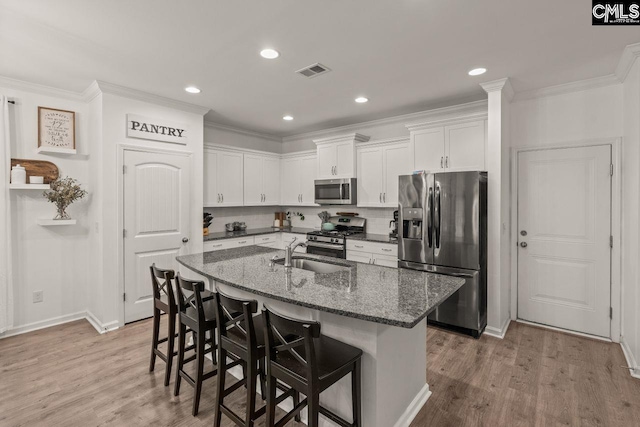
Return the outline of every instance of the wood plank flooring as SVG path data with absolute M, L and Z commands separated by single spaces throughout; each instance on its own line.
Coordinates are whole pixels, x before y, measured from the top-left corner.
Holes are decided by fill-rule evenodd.
M 433 394 L 411 426 L 554 426 L 559 425 L 592 426 L 640 426 L 640 380 L 634 380 L 621 366 L 625 364 L 620 346 L 573 336 L 520 324 L 512 324 L 504 341 L 485 336 L 478 340 L 428 327 L 428 362 L 427 377 Z M 164 362 L 158 361 L 155 373 L 148 374 L 151 323 L 147 321 L 138 322 L 101 336 L 85 321 L 79 321 L 0 340 L 0 426 L 206 426 L 212 425 L 216 378 L 205 382 L 199 416 L 194 418 L 190 414 L 193 390 L 184 383 L 180 397 L 173 397 L 173 379 L 170 387 L 163 387 Z M 244 393 L 240 390 L 232 395 L 232 409 L 243 411 Z M 223 416 L 223 426 L 228 427 L 234 425 Z M 292 421 L 287 427 L 303 426 Z M 263 418 L 256 425 L 263 426 Z

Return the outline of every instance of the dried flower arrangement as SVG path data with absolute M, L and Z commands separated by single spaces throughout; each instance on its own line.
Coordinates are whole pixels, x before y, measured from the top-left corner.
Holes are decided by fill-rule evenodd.
M 55 220 L 66 220 L 70 218 L 66 211 L 67 207 L 74 202 L 83 198 L 88 194 L 87 191 L 82 189 L 75 179 L 68 177 L 63 178 L 59 178 L 51 182 L 51 189 L 44 191 L 43 195 L 47 200 L 56 205 L 57 213 Z

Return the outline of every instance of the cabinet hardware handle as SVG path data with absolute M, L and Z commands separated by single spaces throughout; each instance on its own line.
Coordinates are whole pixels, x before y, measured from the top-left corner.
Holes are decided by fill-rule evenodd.
M 373 259 L 372 265 L 373 264 L 377 263 L 376 262 L 376 259 Z
M 220 197 L 220 193 L 218 193 L 217 196 L 217 202 L 220 203 L 221 202 Z
M 217 245 L 213 245 L 213 247 L 220 247 L 223 245 L 221 244 L 215 244 Z
M 354 246 L 354 247 L 359 248 L 363 248 L 363 246 L 355 245 Z
M 382 193 L 379 194 L 379 200 L 381 204 L 382 202 Z
M 382 247 L 382 251 L 391 252 L 392 250 L 391 249 L 383 248 Z
M 247 243 L 246 239 L 245 241 L 240 241 L 237 243 L 242 244 L 243 244 Z
M 334 166 L 334 169 L 335 173 L 333 174 L 337 175 L 337 166 Z
M 447 167 L 449 167 L 448 156 L 446 156 L 445 159 L 445 167 L 449 168 Z
M 442 156 L 441 159 L 441 163 L 440 161 L 441 168 L 444 168 L 444 160 Z
M 224 195 L 225 194 L 221 193 L 221 201 L 224 202 Z
M 383 193 L 383 202 L 386 203 L 386 193 Z

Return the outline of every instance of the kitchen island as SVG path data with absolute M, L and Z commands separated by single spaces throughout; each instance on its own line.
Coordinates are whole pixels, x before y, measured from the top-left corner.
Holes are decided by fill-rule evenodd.
M 282 259 L 284 251 L 261 247 L 246 247 L 177 257 L 179 263 L 207 279 L 211 288 L 217 285 L 222 291 L 238 297 L 255 299 L 281 313 L 303 319 L 312 319 L 321 322 L 322 333 L 362 349 L 364 353 L 362 361 L 362 405 L 363 427 L 407 426 L 431 394 L 426 379 L 426 316 L 442 302 L 463 285 L 462 279 L 406 269 L 397 269 L 310 255 L 304 257 L 343 267 L 332 273 L 319 273 L 298 268 L 287 268 L 271 261 L 274 256 Z M 321 403 L 349 420 L 351 416 L 351 396 L 350 379 L 348 375 L 321 395 Z M 321 417 L 321 425 L 334 426 L 328 419 Z M 188 278 L 190 271 L 181 271 Z

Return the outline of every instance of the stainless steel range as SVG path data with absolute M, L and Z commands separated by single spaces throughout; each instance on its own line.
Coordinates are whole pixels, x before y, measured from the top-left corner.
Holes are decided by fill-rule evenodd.
M 334 225 L 335 229 L 332 231 L 315 231 L 307 233 L 307 253 L 339 258 L 346 258 L 346 236 L 365 232 L 366 223 L 366 219 L 358 217 L 342 216 L 334 216 L 329 218 L 328 222 Z

